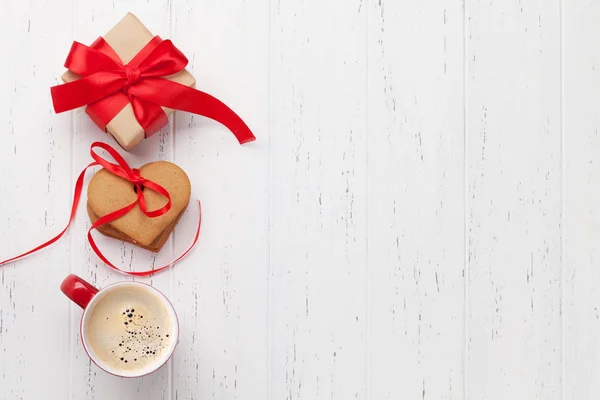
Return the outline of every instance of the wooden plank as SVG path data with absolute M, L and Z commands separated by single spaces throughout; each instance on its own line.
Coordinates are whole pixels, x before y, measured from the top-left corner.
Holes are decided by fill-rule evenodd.
M 370 399 L 420 398 L 463 399 L 464 299 L 464 157 L 463 70 L 463 9 L 460 1 L 441 1 L 422 3 L 414 2 L 370 1 L 369 6 L 369 142 L 369 296 L 370 310 L 369 360 Z
M 118 380 L 93 365 L 83 350 L 78 332 L 78 327 L 81 311 L 73 305 L 71 329 L 73 333 L 72 350 L 72 398 L 100 399 L 119 398 L 171 399 L 171 383 L 170 378 L 171 362 L 153 374 L 139 379 L 124 379 Z M 78 2 L 74 13 L 75 25 L 74 40 L 89 44 L 99 36 L 104 34 L 128 12 L 132 12 L 144 23 L 153 34 L 166 38 L 171 35 L 170 2 L 160 0 L 136 0 L 124 2 L 114 2 L 111 7 L 94 3 Z M 128 153 L 121 149 L 113 139 L 96 127 L 82 109 L 76 111 L 76 127 L 73 150 L 73 163 L 74 173 L 78 173 L 90 162 L 89 149 L 94 140 L 108 143 L 120 152 L 132 167 L 138 167 L 153 160 L 173 160 L 172 125 L 166 127 Z M 93 252 L 87 241 L 86 232 L 90 225 L 84 204 L 79 209 L 73 232 L 72 250 L 73 258 L 73 271 L 99 287 L 103 287 L 111 283 L 131 279 L 113 271 L 102 262 Z M 143 270 L 169 262 L 173 255 L 172 239 L 157 255 L 150 252 L 95 233 L 99 247 L 110 260 L 125 269 L 136 270 Z M 151 278 L 140 278 L 143 282 L 148 283 L 159 289 L 169 297 L 171 293 L 171 271 L 167 271 Z M 65 55 L 70 43 L 63 43 Z M 89 171 L 87 182 L 94 173 Z
M 600 13 L 600 4 L 592 2 L 563 2 L 563 96 L 564 236 L 564 379 L 564 399 L 591 399 L 600 397 L 600 383 L 597 378 L 600 367 L 600 315 L 598 303 L 600 299 L 598 263 L 600 252 L 598 222 L 598 204 L 597 197 L 600 174 L 598 159 L 600 144 L 598 133 L 600 126 L 599 111 L 600 99 L 600 72 L 597 67 L 600 54 L 596 41 L 600 28 L 597 23 Z
M 73 1 L 63 0 L 51 4 L 14 1 L 3 2 L 0 35 L 4 38 L 0 85 L 0 130 L 2 134 L 0 184 L 3 195 L 0 199 L 0 223 L 1 229 L 0 260 L 31 249 L 59 233 L 67 222 L 71 195 L 71 118 L 67 115 L 54 115 L 49 94 L 50 87 L 58 82 L 56 78 L 64 63 L 63 46 L 70 39 L 71 27 L 68 19 L 61 29 L 56 29 L 55 22 L 61 20 L 63 12 L 72 8 Z M 69 305 L 58 289 L 62 280 L 68 273 L 70 261 L 69 242 L 68 237 L 48 249 L 15 263 L 0 267 L 0 399 L 45 398 L 49 396 L 68 398 L 69 389 Z M 30 377 L 36 377 L 34 385 Z
M 272 224 L 272 300 L 272 369 L 271 398 L 276 399 L 366 399 L 366 109 L 366 3 L 356 0 L 342 2 L 313 0 L 301 2 L 272 2 L 271 102 Z
M 197 79 L 197 88 L 212 94 L 231 106 L 247 123 L 258 137 L 256 142 L 240 146 L 231 132 L 215 121 L 184 113 L 176 113 L 175 161 L 189 173 L 193 187 L 193 195 L 202 201 L 204 214 L 200 240 L 195 251 L 174 270 L 174 303 L 181 313 L 182 337 L 174 360 L 173 381 L 173 399 L 242 399 L 268 399 L 269 377 L 268 373 L 269 209 L 269 72 L 269 0 L 246 1 L 234 0 L 229 2 L 191 1 L 173 2 L 173 20 L 174 42 L 189 58 L 191 71 Z M 193 231 L 195 212 L 189 212 L 180 225 L 188 232 Z M 175 247 L 184 248 L 191 236 L 177 232 Z
M 559 0 L 523 2 L 515 0 L 499 2 L 466 1 L 467 176 L 468 260 L 468 314 L 467 399 L 544 398 L 561 399 L 561 142 L 560 23 Z

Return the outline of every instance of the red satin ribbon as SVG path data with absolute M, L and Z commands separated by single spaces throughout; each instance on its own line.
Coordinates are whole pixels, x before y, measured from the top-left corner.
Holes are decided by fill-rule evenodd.
M 51 92 L 55 112 L 60 113 L 87 105 L 87 111 L 97 125 L 103 128 L 130 102 L 136 118 L 145 131 L 147 138 L 167 123 L 167 117 L 161 106 L 204 116 L 219 122 L 231 130 L 241 144 L 254 141 L 255 137 L 249 128 L 237 114 L 221 101 L 206 93 L 164 78 L 181 71 L 186 67 L 188 61 L 184 54 L 175 47 L 171 41 L 155 36 L 128 64 L 123 65 L 117 54 L 103 38 L 99 38 L 89 47 L 77 42 L 73 43 L 65 64 L 66 68 L 83 77 L 75 81 L 52 87 Z
M 40 250 L 52 244 L 60 239 L 68 229 L 74 219 L 82 191 L 85 174 L 88 168 L 99 165 L 114 174 L 136 185 L 137 198 L 134 202 L 122 208 L 112 212 L 98 219 L 90 228 L 87 235 L 91 246 L 100 259 L 113 269 L 128 275 L 139 276 L 149 276 L 159 272 L 173 265 L 187 255 L 196 244 L 200 233 L 201 217 L 201 203 L 197 200 L 199 216 L 195 237 L 189 248 L 181 255 L 171 262 L 157 269 L 137 272 L 122 270 L 111 263 L 102 253 L 97 246 L 91 234 L 92 231 L 100 226 L 111 222 L 125 215 L 138 204 L 141 210 L 146 216 L 153 218 L 167 213 L 171 207 L 171 199 L 168 191 L 156 183 L 142 177 L 137 169 L 131 169 L 124 159 L 115 149 L 104 143 L 94 142 L 90 149 L 90 154 L 95 161 L 86 166 L 79 176 L 76 182 L 70 217 L 66 227 L 56 236 L 44 243 L 22 254 L 0 262 L 0 266 L 17 260 Z M 167 198 L 167 205 L 155 210 L 148 211 L 142 187 L 152 190 Z M 118 164 L 111 163 L 94 152 L 94 147 L 98 147 L 107 151 Z

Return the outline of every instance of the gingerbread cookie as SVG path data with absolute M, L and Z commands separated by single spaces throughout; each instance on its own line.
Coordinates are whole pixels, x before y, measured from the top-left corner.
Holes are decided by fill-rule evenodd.
M 166 214 L 153 218 L 147 217 L 141 210 L 138 204 L 124 216 L 110 223 L 99 227 L 99 231 L 107 236 L 129 242 L 152 251 L 157 252 L 161 249 L 184 212 L 189 202 L 191 191 L 191 185 L 187 174 L 179 167 L 171 162 L 159 161 L 144 165 L 139 170 L 141 176 L 165 188 L 171 196 L 172 207 Z M 103 169 L 93 176 L 88 186 L 88 214 L 92 223 L 100 217 L 133 203 L 137 197 L 134 184 Z M 167 199 L 155 192 L 148 189 L 144 193 L 148 210 L 156 210 L 166 205 Z
M 125 241 L 154 252 L 158 252 L 162 247 L 181 218 L 185 211 L 182 211 L 179 215 L 176 220 L 172 222 L 166 230 L 162 232 L 160 236 L 155 239 L 152 244 L 148 246 L 144 246 L 120 232 L 109 224 L 102 225 L 96 229 L 106 236 L 111 237 L 118 240 Z M 87 207 L 88 216 L 93 224 L 99 217 L 94 214 L 89 205 Z

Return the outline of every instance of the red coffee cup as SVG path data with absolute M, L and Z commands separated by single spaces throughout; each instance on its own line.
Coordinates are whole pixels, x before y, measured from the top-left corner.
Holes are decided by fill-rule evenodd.
M 98 367 L 112 375 L 131 378 L 147 375 L 157 370 L 169 360 L 177 345 L 179 334 L 178 318 L 174 308 L 170 302 L 161 292 L 149 285 L 143 283 L 127 281 L 116 283 L 99 290 L 78 276 L 71 274 L 65 278 L 61 285 L 61 291 L 69 298 L 83 309 L 80 326 L 80 333 L 83 346 L 88 356 Z

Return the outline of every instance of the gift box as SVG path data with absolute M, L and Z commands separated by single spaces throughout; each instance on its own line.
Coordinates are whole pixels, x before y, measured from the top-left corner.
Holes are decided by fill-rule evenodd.
M 154 38 L 152 34 L 134 14 L 128 13 L 124 18 L 105 34 L 103 38 L 114 50 L 124 65 L 128 63 Z M 128 102 L 104 127 L 99 114 L 101 107 L 87 106 L 85 111 L 96 124 L 114 137 L 117 142 L 126 150 L 131 150 L 147 136 L 149 137 L 162 127 L 157 124 L 147 133 L 135 117 L 132 104 Z M 195 84 L 195 79 L 186 69 L 167 78 L 193 88 Z M 71 71 L 67 71 L 62 76 L 63 82 L 72 82 L 82 77 Z M 168 117 L 174 110 L 166 107 L 161 107 Z
M 59 113 L 84 106 L 87 114 L 99 128 L 112 135 L 122 148 L 129 151 L 146 138 L 150 137 L 168 123 L 168 117 L 175 109 L 199 114 L 220 122 L 232 131 L 240 143 L 252 142 L 256 138 L 240 117 L 221 101 L 210 95 L 195 89 L 196 80 L 185 68 L 189 60 L 170 42 L 153 35 L 134 14 L 128 13 L 115 26 L 89 46 L 74 42 L 64 65 L 69 70 L 63 74 L 62 79 L 65 84 L 52 87 L 51 92 L 55 111 Z

